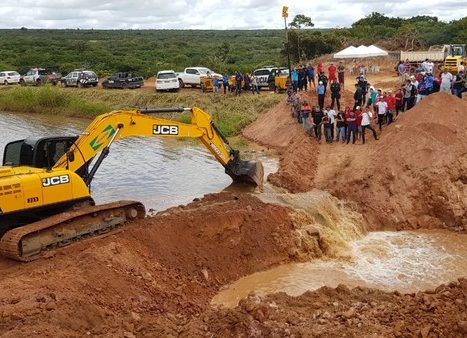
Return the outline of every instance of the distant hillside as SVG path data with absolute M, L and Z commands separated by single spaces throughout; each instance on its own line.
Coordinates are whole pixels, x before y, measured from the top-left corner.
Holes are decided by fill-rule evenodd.
M 40 30 L 23 28 L 15 30 L 0 30 L 0 70 L 13 69 L 23 72 L 33 66 L 57 65 L 62 73 L 66 73 L 75 68 L 84 67 L 94 69 L 102 76 L 117 71 L 135 71 L 145 76 L 152 76 L 156 71 L 166 69 L 182 70 L 186 67 L 202 65 L 212 68 L 217 71 L 234 71 L 239 69 L 246 71 L 269 64 L 281 64 L 280 54 L 284 41 L 284 32 L 280 30 L 244 30 L 238 31 L 200 30 Z

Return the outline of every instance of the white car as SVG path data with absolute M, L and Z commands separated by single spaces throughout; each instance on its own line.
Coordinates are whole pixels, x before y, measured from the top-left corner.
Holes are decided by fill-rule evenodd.
M 14 84 L 18 84 L 20 80 L 21 75 L 18 72 L 14 71 L 4 71 L 0 72 L 0 83 L 5 85 Z
M 179 89 L 179 82 L 177 76 L 173 70 L 166 70 L 164 71 L 159 71 L 156 76 L 155 85 L 156 92 L 157 91 L 178 91 Z

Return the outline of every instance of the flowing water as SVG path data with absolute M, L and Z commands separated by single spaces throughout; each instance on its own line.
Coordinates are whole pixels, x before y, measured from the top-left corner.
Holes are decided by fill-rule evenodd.
M 137 200 L 143 202 L 147 209 L 163 210 L 169 207 L 187 203 L 207 193 L 218 192 L 229 186 L 232 182 L 231 178 L 225 174 L 222 165 L 210 154 L 206 148 L 196 141 L 148 137 L 146 138 L 128 138 L 115 142 L 111 147 L 110 153 L 99 169 L 92 183 L 92 195 L 97 204 L 123 199 Z M 2 158 L 4 146 L 9 142 L 33 136 L 70 135 L 77 135 L 86 129 L 91 121 L 87 119 L 64 117 L 52 115 L 7 113 L 3 112 L 0 115 L 0 146 Z M 265 172 L 273 170 L 277 167 L 276 161 L 272 159 L 261 158 L 265 165 Z
M 324 286 L 335 287 L 340 284 L 351 286 L 362 286 L 376 288 L 388 291 L 415 292 L 420 290 L 433 289 L 442 284 L 467 276 L 467 235 L 446 231 L 410 231 L 392 232 L 388 231 L 366 233 L 362 226 L 362 217 L 349 206 L 323 191 L 314 190 L 308 193 L 298 194 L 279 193 L 272 191 L 267 191 L 258 196 L 265 201 L 292 207 L 299 215 L 296 219 L 296 224 L 300 222 L 305 234 L 308 229 L 318 229 L 321 235 L 321 239 L 325 244 L 324 258 L 302 263 L 288 264 L 244 277 L 228 286 L 217 294 L 211 302 L 215 305 L 233 307 L 251 292 L 261 295 L 278 292 L 285 292 L 290 295 L 297 296 L 309 290 L 314 290 Z
M 388 291 L 397 290 L 403 292 L 413 292 L 435 288 L 439 285 L 467 276 L 467 235 L 461 235 L 446 231 L 424 232 L 407 232 L 372 232 L 362 238 L 351 243 L 351 257 L 347 259 L 315 260 L 305 263 L 288 264 L 266 271 L 247 276 L 235 282 L 217 294 L 211 303 L 231 307 L 237 305 L 238 301 L 252 292 L 262 295 L 281 291 L 293 296 L 299 295 L 309 290 L 314 290 L 324 286 L 335 287 L 340 284 L 345 284 L 349 286 L 362 286 L 376 288 Z

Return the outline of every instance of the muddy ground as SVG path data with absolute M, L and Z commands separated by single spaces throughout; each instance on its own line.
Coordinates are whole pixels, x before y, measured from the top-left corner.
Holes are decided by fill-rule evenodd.
M 129 224 L 119 232 L 103 237 L 84 241 L 51 253 L 48 258 L 25 264 L 0 259 L 0 335 L 7 337 L 29 336 L 52 337 L 61 336 L 72 337 L 93 336 L 116 337 L 356 337 L 461 337 L 467 335 L 467 281 L 463 279 L 423 292 L 407 294 L 341 286 L 336 289 L 324 288 L 295 297 L 279 294 L 262 298 L 252 295 L 234 309 L 211 308 L 210 301 L 220 288 L 242 276 L 288 262 L 307 260 L 329 254 L 329 244 L 314 225 L 313 212 L 305 215 L 287 207 L 261 202 L 257 197 L 243 193 L 208 194 L 188 205 L 172 208 L 141 221 Z M 402 229 L 444 227 L 457 231 L 466 231 L 467 183 L 465 102 L 448 95 L 438 94 L 431 97 L 384 129 L 379 141 L 370 140 L 364 145 L 320 144 L 305 134 L 302 127 L 291 118 L 289 108 L 284 101 L 244 131 L 244 136 L 280 151 L 280 171 L 269 178 L 272 183 L 293 192 L 323 189 L 346 201 L 363 215 L 366 225 L 372 229 Z M 351 93 L 343 95 L 348 100 Z

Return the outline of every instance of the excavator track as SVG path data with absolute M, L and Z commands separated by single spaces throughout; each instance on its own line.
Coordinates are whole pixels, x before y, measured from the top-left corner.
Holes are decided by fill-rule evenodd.
M 81 239 L 88 237 L 102 234 L 110 231 L 120 226 L 125 222 L 134 219 L 145 217 L 145 210 L 144 205 L 136 201 L 118 201 L 112 203 L 94 206 L 89 206 L 76 210 L 61 213 L 27 225 L 10 230 L 0 239 L 0 254 L 15 260 L 26 262 L 40 258 L 45 251 L 55 248 L 65 246 Z

